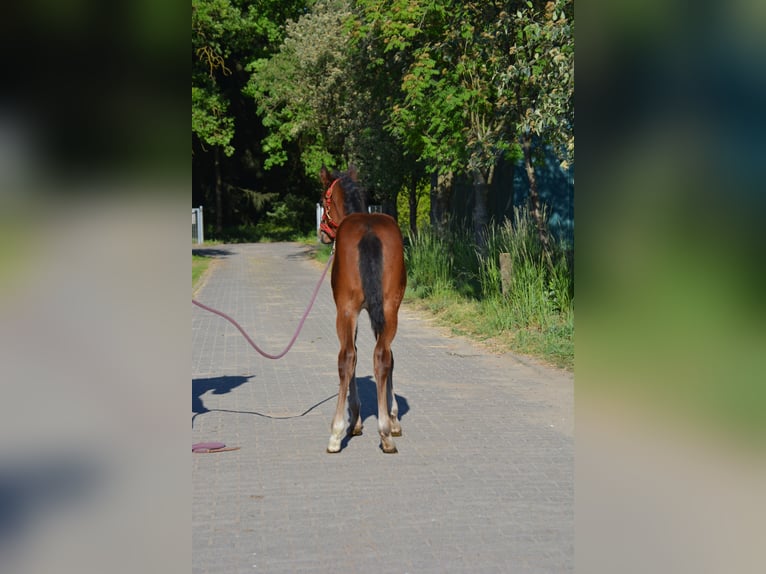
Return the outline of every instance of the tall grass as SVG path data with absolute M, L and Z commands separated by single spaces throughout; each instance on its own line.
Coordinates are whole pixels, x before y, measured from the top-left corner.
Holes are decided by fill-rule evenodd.
M 572 274 L 568 262 L 566 246 L 562 243 L 554 243 L 550 253 L 545 254 L 534 223 L 527 211 L 515 208 L 513 220 L 507 220 L 500 226 L 490 226 L 485 235 L 485 250 L 477 253 L 480 264 L 479 271 L 483 297 L 488 300 L 497 300 L 508 308 L 516 324 L 526 326 L 534 325 L 544 327 L 572 312 L 573 298 Z M 503 296 L 499 259 L 501 253 L 509 254 L 511 281 Z
M 426 297 L 453 289 L 454 258 L 448 241 L 429 230 L 425 230 L 416 235 L 408 234 L 408 248 L 405 253 L 405 258 L 408 271 L 408 280 L 412 291 L 419 297 Z
M 554 244 L 550 254 L 544 252 L 533 220 L 525 209 L 515 209 L 513 219 L 488 227 L 480 245 L 476 245 L 469 230 L 453 230 L 444 238 L 425 228 L 417 237 L 410 237 L 406 254 L 409 277 L 414 295 L 429 300 L 439 293 L 443 303 L 431 302 L 430 306 L 454 318 L 457 314 L 455 307 L 467 305 L 471 311 L 460 310 L 461 320 L 467 323 L 466 329 L 483 337 L 507 339 L 515 349 L 540 356 L 562 366 L 571 367 L 573 363 L 574 309 L 573 271 L 569 262 L 568 246 L 560 242 Z M 503 289 L 500 256 L 507 252 L 511 270 L 510 284 Z M 445 298 L 444 293 L 451 293 L 452 297 Z

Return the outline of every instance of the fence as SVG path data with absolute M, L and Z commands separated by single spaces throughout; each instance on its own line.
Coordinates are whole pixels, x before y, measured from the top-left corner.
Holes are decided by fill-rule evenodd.
M 203 209 L 201 205 L 200 207 L 196 208 L 192 208 L 192 242 L 200 244 L 204 242 L 204 238 L 203 231 L 204 227 L 203 222 Z

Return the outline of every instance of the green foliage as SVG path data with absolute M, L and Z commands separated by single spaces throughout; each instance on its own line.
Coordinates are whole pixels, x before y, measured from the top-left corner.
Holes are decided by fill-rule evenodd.
M 247 243 L 255 243 L 260 241 L 260 236 L 253 225 L 243 224 L 223 226 L 220 232 L 217 232 L 212 224 L 206 224 L 205 237 L 209 237 L 218 242 L 226 244 Z
M 426 229 L 415 236 L 408 234 L 408 246 L 405 253 L 408 276 L 408 287 L 419 296 L 424 297 L 444 291 L 450 291 L 453 287 L 453 272 L 454 260 L 447 241 Z
M 205 272 L 209 266 L 210 258 L 206 256 L 196 255 L 192 254 L 192 290 L 194 290 L 198 283 L 200 279 Z
M 255 57 L 264 57 L 271 53 L 273 46 L 281 40 L 283 22 L 286 17 L 302 9 L 305 5 L 305 1 L 262 0 L 255 4 L 242 0 L 192 0 L 192 131 L 204 145 L 221 147 L 228 157 L 234 154 L 232 143 L 235 131 L 235 118 L 230 109 L 230 101 L 236 94 L 236 82 L 232 82 L 231 77 L 243 69 L 243 63 Z
M 292 224 L 296 214 L 289 209 L 285 203 L 279 201 L 272 210 L 268 211 L 264 220 L 256 225 L 256 233 L 261 237 L 267 237 L 273 240 L 285 240 L 290 238 L 293 233 L 293 226 Z
M 477 252 L 480 262 L 480 273 L 483 297 L 487 299 L 502 299 L 517 322 L 527 325 L 547 326 L 551 317 L 572 312 L 573 299 L 573 279 L 564 247 L 559 245 L 552 255 L 554 263 L 549 267 L 533 221 L 526 210 L 515 208 L 513 221 L 506 220 L 503 225 L 488 229 L 484 252 Z M 502 295 L 499 257 L 501 253 L 509 253 L 512 273 L 511 284 L 507 296 Z
M 417 196 L 417 205 L 416 218 L 417 228 L 420 229 L 430 225 L 430 184 L 427 180 L 423 179 L 418 182 L 416 194 Z M 397 213 L 399 226 L 403 229 L 408 229 L 410 220 L 409 189 L 402 189 L 397 195 Z
M 275 193 L 261 194 L 247 190 L 241 190 L 247 193 L 265 212 L 255 223 L 246 223 L 230 226 L 224 226 L 220 233 L 211 226 L 206 226 L 205 236 L 215 240 L 227 243 L 247 243 L 277 241 L 301 241 L 310 234 L 316 242 L 313 222 L 302 216 L 308 211 L 314 209 L 314 205 L 310 199 L 292 194 L 288 194 L 281 199 Z
M 321 244 L 317 244 L 317 239 L 316 234 L 312 234 L 306 237 L 305 242 L 306 243 L 315 249 L 314 253 L 316 260 L 322 263 L 326 263 L 331 255 L 333 251 L 333 247 L 330 245 Z
M 479 242 L 481 229 L 486 225 L 487 186 L 492 183 L 495 168 L 500 158 L 519 155 L 519 142 L 529 142 L 532 136 L 552 146 L 559 155 L 565 169 L 574 158 L 573 65 L 574 44 L 573 1 L 487 3 L 483 1 L 431 0 L 360 0 L 360 35 L 378 49 L 374 64 L 399 75 L 391 78 L 392 96 L 389 102 L 386 128 L 411 156 L 421 161 L 430 173 L 447 171 L 472 177 L 474 184 L 474 227 Z
M 453 231 L 443 239 L 426 227 L 415 238 L 411 237 L 407 249 L 407 263 L 412 295 L 429 300 L 429 305 L 450 321 L 460 323 L 465 332 L 487 338 L 507 339 L 511 348 L 541 356 L 563 366 L 571 367 L 573 359 L 574 314 L 573 291 L 573 273 L 564 245 L 558 245 L 554 253 L 554 266 L 548 266 L 534 223 L 526 210 L 515 209 L 513 221 L 507 220 L 500 226 L 489 226 L 481 248 L 472 242 L 470 231 Z M 502 289 L 499 253 L 509 253 L 511 262 L 512 278 L 510 288 L 504 296 Z
M 237 45 L 247 37 L 251 24 L 238 7 L 229 0 L 192 0 L 192 133 L 196 135 L 204 145 L 221 147 L 227 156 L 233 155 L 234 149 L 231 144 L 234 134 L 234 119 L 229 113 L 229 102 L 222 90 L 219 79 L 232 75 L 232 64 L 229 60 Z
M 293 195 L 287 195 L 283 201 L 278 201 L 273 204 L 272 209 L 268 210 L 263 220 L 256 224 L 255 231 L 260 240 L 281 241 L 296 240 L 308 231 L 296 223 L 301 219 L 300 214 L 312 207 L 305 198 L 301 198 Z
M 574 0 L 488 2 L 468 0 L 192 0 L 192 127 L 195 149 L 233 158 L 206 171 L 214 182 L 223 177 L 223 185 L 215 185 L 218 197 L 255 184 L 235 181 L 245 153 L 259 154 L 253 170 L 280 168 L 314 178 L 322 164 L 341 169 L 354 161 L 375 203 L 392 202 L 407 182 L 435 172 L 473 177 L 478 184 L 489 183 L 500 157 L 520 157 L 519 141 L 531 137 L 557 151 L 565 168 L 574 161 Z M 470 289 L 489 289 L 496 271 L 484 253 L 486 277 L 474 273 Z M 237 200 L 226 196 L 221 208 L 236 213 Z M 260 142 L 261 150 L 240 149 L 246 142 Z M 265 217 L 278 229 L 279 211 Z M 280 201 L 291 190 L 278 190 Z M 214 160 L 195 156 L 195 163 Z M 475 218 L 487 217 L 477 208 Z
M 574 158 L 574 6 L 572 0 L 558 0 L 539 7 L 530 2 L 511 13 L 507 13 L 508 19 L 503 25 L 515 31 L 512 44 L 509 49 L 509 63 L 498 78 L 502 89 L 510 94 L 508 104 L 519 134 L 530 134 L 545 139 L 560 155 L 563 169 L 567 169 Z
M 344 21 L 351 16 L 349 0 L 320 0 L 314 4 L 313 9 L 286 26 L 286 36 L 277 53 L 270 58 L 253 60 L 246 69 L 252 73 L 243 93 L 255 98 L 265 126 L 271 130 L 263 142 L 263 150 L 267 157 L 265 167 L 283 164 L 287 159 L 285 144 L 292 141 L 299 142 L 302 162 L 307 172 L 318 173 L 323 164 L 334 165 L 333 157 L 342 154 L 345 134 L 349 132 L 344 111 L 346 102 L 356 94 L 349 94 L 347 76 L 349 67 L 347 47 L 348 37 L 343 34 Z
M 234 150 L 231 141 L 234 135 L 234 119 L 228 115 L 228 103 L 221 94 L 209 89 L 192 86 L 192 132 L 198 136 L 202 142 L 211 146 L 220 146 L 228 157 L 234 154 Z
M 573 133 L 571 108 L 573 89 L 573 3 L 569 0 L 537 4 L 514 2 L 507 5 L 453 0 L 420 1 L 402 0 L 363 0 L 358 3 L 365 23 L 358 28 L 361 35 L 379 39 L 383 51 L 375 62 L 385 62 L 387 57 L 403 62 L 400 81 L 401 97 L 392 103 L 388 129 L 414 154 L 433 168 L 468 173 L 476 170 L 488 175 L 499 158 L 510 151 L 520 130 L 533 129 L 535 134 L 549 132 L 553 138 L 555 127 Z M 570 123 L 561 121 L 566 116 Z
M 248 78 L 245 68 L 248 63 L 259 58 L 266 58 L 276 50 L 284 35 L 284 22 L 305 10 L 309 0 L 192 0 L 192 148 L 195 201 L 205 204 L 219 234 L 223 235 L 222 226 L 235 221 L 243 228 L 252 222 L 252 209 L 244 207 L 259 201 L 252 188 L 258 188 L 258 194 L 269 193 L 261 171 L 262 159 L 253 155 L 250 142 L 263 129 L 248 100 L 241 91 Z

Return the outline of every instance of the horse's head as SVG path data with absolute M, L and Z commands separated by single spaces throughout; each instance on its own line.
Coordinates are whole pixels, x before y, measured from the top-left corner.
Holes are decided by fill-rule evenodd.
M 329 244 L 333 243 L 338 227 L 348 213 L 365 212 L 364 197 L 357 185 L 358 181 L 358 175 L 354 166 L 350 166 L 347 172 L 331 174 L 327 167 L 321 166 L 320 177 L 325 190 L 322 199 L 323 213 L 320 225 L 320 239 L 322 243 Z

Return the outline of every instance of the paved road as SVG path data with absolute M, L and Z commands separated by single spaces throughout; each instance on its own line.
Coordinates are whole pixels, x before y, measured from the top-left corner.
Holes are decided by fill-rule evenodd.
M 237 573 L 352 572 L 389 573 L 502 572 L 568 572 L 573 570 L 573 377 L 509 355 L 495 356 L 430 324 L 427 318 L 403 305 L 395 351 L 394 389 L 399 399 L 403 436 L 395 439 L 400 453 L 386 456 L 378 447 L 372 356 L 373 338 L 364 311 L 359 324 L 357 376 L 365 428 L 363 436 L 353 437 L 338 455 L 325 453 L 337 389 L 337 340 L 334 327 L 335 312 L 328 275 L 296 345 L 283 359 L 274 361 L 256 354 L 231 324 L 192 305 L 192 442 L 221 441 L 240 450 L 210 454 L 192 454 L 193 496 L 192 526 L 193 572 Z M 308 247 L 284 243 L 215 247 L 218 257 L 195 298 L 231 315 L 269 352 L 278 352 L 288 343 L 323 268 L 308 257 Z

